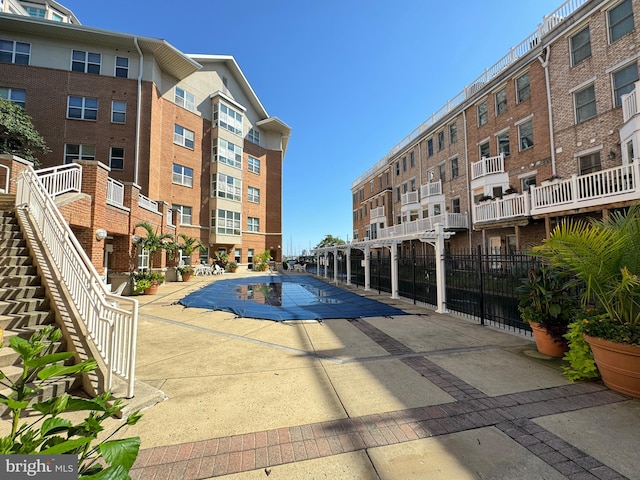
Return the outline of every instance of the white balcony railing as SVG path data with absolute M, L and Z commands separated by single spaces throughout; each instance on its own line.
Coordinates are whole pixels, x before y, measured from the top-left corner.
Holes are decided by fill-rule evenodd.
M 429 183 L 420 187 L 420 195 L 423 200 L 428 197 L 442 194 L 442 184 L 441 180 L 437 180 L 439 181 Z
M 501 153 L 500 155 L 492 157 L 484 157 L 479 161 L 471 164 L 472 174 L 472 180 L 483 177 L 489 175 L 499 173 L 504 173 L 504 155 Z
M 625 123 L 635 116 L 640 110 L 640 98 L 637 93 L 640 88 L 640 82 L 636 82 L 635 89 L 628 94 L 622 95 L 621 100 L 622 104 L 623 116 L 623 121 Z
M 109 177 L 107 184 L 107 202 L 108 204 L 120 207 L 124 206 L 124 185 L 120 182 Z
M 80 165 L 75 163 L 38 170 L 38 176 L 46 191 L 53 197 L 70 192 L 81 192 L 82 180 L 82 169 Z
M 381 229 L 378 232 L 378 239 L 398 237 L 425 232 L 435 231 L 435 224 L 439 223 L 446 229 L 467 229 L 469 226 L 468 221 L 468 217 L 466 213 L 446 213 L 425 218 Z
M 371 220 L 385 217 L 385 210 L 384 206 L 380 206 L 370 210 L 370 218 Z
M 143 194 L 139 194 L 138 199 L 138 206 L 145 209 L 155 213 L 159 212 L 158 211 L 158 204 L 157 202 L 150 199 L 144 195 Z
M 531 188 L 531 215 L 555 212 L 577 208 L 603 205 L 615 201 L 628 201 L 640 198 L 640 191 L 638 179 L 640 178 L 640 169 L 638 162 L 579 176 L 575 175 L 565 180 L 556 180 L 555 182 Z
M 413 204 L 417 204 L 419 200 L 418 195 L 418 191 L 411 191 L 413 192 L 409 192 L 402 194 L 401 199 L 401 205 L 403 206 Z
M 524 194 L 511 196 L 482 203 L 474 206 L 474 213 L 473 217 L 474 223 L 493 222 L 519 217 L 530 216 L 530 202 L 529 195 L 526 191 Z

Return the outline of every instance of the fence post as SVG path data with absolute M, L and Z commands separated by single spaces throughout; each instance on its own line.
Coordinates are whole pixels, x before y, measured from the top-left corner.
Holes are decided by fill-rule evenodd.
M 415 306 L 416 302 L 416 267 L 417 269 L 416 259 L 415 246 L 412 241 L 412 262 L 413 266 L 412 269 L 413 281 L 412 285 L 413 303 Z
M 477 252 L 478 250 L 478 264 L 479 280 L 480 302 L 479 300 L 480 306 L 480 323 L 483 327 L 485 324 L 485 317 L 484 300 L 483 277 L 483 271 L 482 250 L 482 246 L 478 244 Z

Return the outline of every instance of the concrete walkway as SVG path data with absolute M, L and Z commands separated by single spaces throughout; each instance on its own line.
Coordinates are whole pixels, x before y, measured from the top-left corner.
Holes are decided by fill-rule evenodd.
M 221 277 L 196 277 L 187 283 L 171 283 L 161 287 L 158 295 L 137 297 L 141 300 L 137 376 L 140 381 L 165 393 L 166 400 L 148 409 L 139 424 L 124 431 L 122 436 L 141 435 L 142 449 L 131 473 L 133 480 L 230 478 L 234 479 L 355 479 L 360 480 L 465 479 L 640 479 L 640 402 L 612 392 L 598 382 L 569 384 L 561 374 L 561 362 L 537 354 L 532 340 L 456 317 L 371 292 L 366 295 L 394 305 L 411 314 L 405 316 L 280 323 L 234 317 L 228 313 L 184 308 L 173 303 L 205 283 L 248 274 L 227 274 Z M 139 394 L 132 402 L 143 401 L 144 389 Z

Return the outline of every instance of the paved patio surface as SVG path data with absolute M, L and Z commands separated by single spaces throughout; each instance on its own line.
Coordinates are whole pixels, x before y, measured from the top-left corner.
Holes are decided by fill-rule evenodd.
M 141 435 L 142 449 L 131 473 L 133 479 L 155 480 L 164 479 L 358 479 L 408 480 L 413 479 L 569 479 L 573 480 L 640 479 L 640 401 L 611 392 L 599 382 L 569 383 L 561 374 L 561 361 L 536 354 L 534 341 L 451 315 L 436 314 L 433 310 L 375 292 L 366 295 L 403 309 L 409 316 L 284 322 L 236 318 L 233 314 L 183 307 L 173 303 L 206 283 L 249 273 L 197 278 L 187 283 L 171 283 L 161 287 L 158 295 L 138 297 L 141 301 L 137 379 L 164 394 L 167 399 L 146 410 L 140 424 L 126 429 L 121 436 Z M 132 403 L 145 399 L 142 388 Z

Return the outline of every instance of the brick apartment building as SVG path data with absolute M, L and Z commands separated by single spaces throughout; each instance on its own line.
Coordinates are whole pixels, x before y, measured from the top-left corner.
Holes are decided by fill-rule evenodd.
M 124 272 L 148 265 L 148 258 L 134 246 L 137 222 L 148 221 L 161 233 L 184 234 L 199 239 L 209 250 L 185 261 L 200 263 L 223 251 L 242 265 L 251 267 L 253 255 L 269 249 L 274 260 L 280 260 L 282 240 L 282 167 L 291 130 L 284 122 L 268 114 L 232 56 L 219 55 L 187 55 L 164 40 L 82 26 L 73 13 L 55 1 L 0 1 L 0 92 L 0 96 L 22 104 L 52 152 L 39 157 L 41 168 L 76 163 L 82 165 L 82 193 L 59 198 L 58 205 L 99 272 Z M 163 267 L 172 261 L 163 256 L 153 263 Z M 98 231 L 107 230 L 106 238 L 95 238 Z
M 536 30 L 401 141 L 352 183 L 354 241 L 370 243 L 375 249 L 375 240 L 399 238 L 399 245 L 407 251 L 421 232 L 432 232 L 436 222 L 455 234 L 446 242 L 449 249 L 476 249 L 479 244 L 486 252 L 505 253 L 522 250 L 543 240 L 557 223 L 567 217 L 601 217 L 640 200 L 638 160 L 640 143 L 640 106 L 637 99 L 640 32 L 637 25 L 640 14 L 640 3 L 632 0 L 570 0 L 544 18 Z

